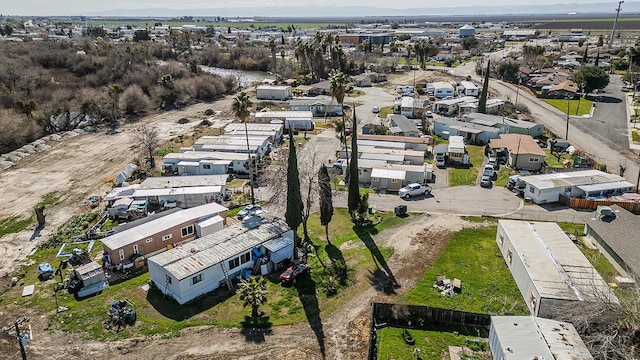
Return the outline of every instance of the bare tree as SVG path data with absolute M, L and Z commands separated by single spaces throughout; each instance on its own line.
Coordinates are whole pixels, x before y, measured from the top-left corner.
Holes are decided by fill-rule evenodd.
M 304 194 L 303 199 L 304 207 L 303 205 L 302 218 L 303 232 L 305 242 L 309 242 L 308 229 L 307 223 L 311 212 L 312 206 L 318 199 L 318 187 L 317 180 L 318 174 L 317 170 L 320 165 L 318 157 L 318 153 L 312 143 L 307 143 L 307 147 L 303 153 L 302 151 L 298 161 L 299 167 L 299 176 L 301 180 L 301 189 Z
M 137 141 L 138 145 L 142 146 L 146 152 L 148 156 L 148 160 L 150 168 L 153 169 L 155 168 L 155 160 L 153 154 L 160 144 L 160 138 L 157 129 L 147 124 L 144 124 L 134 129 L 133 132 L 134 139 Z

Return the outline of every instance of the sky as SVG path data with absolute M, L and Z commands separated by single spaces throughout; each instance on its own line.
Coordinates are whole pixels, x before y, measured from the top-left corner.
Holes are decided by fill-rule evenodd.
M 457 0 L 449 2 L 433 2 L 410 0 L 353 0 L 345 1 L 329 0 L 323 3 L 316 0 L 204 0 L 197 1 L 191 0 L 139 0 L 133 1 L 127 0 L 4 0 L 0 9 L 0 13 L 8 15 L 50 16 L 57 15 L 71 15 L 94 14 L 109 10 L 126 9 L 142 9 L 157 8 L 180 9 L 212 9 L 230 7 L 245 7 L 294 6 L 309 6 L 313 5 L 332 6 L 364 6 L 401 9 L 411 8 L 448 7 L 470 7 L 479 5 L 478 0 Z M 542 5 L 561 4 L 567 0 L 483 0 L 480 4 L 484 6 Z M 576 0 L 570 2 L 583 4 L 608 3 L 614 4 L 618 1 L 586 0 Z M 215 15 L 214 12 L 202 15 Z

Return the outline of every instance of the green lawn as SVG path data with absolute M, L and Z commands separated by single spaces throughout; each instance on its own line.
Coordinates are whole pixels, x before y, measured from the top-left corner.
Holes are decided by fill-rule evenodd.
M 449 185 L 450 187 L 462 185 L 476 185 L 478 174 L 483 161 L 484 151 L 484 146 L 468 145 L 467 146 L 468 153 L 470 157 L 470 161 L 469 165 L 460 165 L 456 168 L 452 167 L 449 168 Z
M 631 134 L 632 136 L 632 141 L 636 142 L 640 142 L 640 135 L 637 130 L 632 130 Z
M 415 348 L 420 348 L 420 359 L 427 360 L 434 360 L 449 359 L 448 346 L 466 346 L 470 348 L 479 348 L 488 349 L 487 338 L 478 338 L 476 331 L 470 328 L 458 327 L 452 327 L 446 328 L 442 327 L 426 330 L 407 330 L 411 336 L 415 341 L 415 345 L 408 345 L 404 340 L 403 333 L 403 329 L 388 327 L 377 330 L 378 359 L 383 360 L 389 359 L 402 360 L 415 360 L 416 358 L 413 353 Z M 471 356 L 463 359 L 474 359 Z
M 543 101 L 549 104 L 559 110 L 565 114 L 567 114 L 567 103 L 569 103 L 569 114 L 572 116 L 579 116 L 586 115 L 590 114 L 593 104 L 592 100 L 583 99 L 579 100 L 553 99 L 543 99 Z M 578 110 L 578 102 L 580 107 Z
M 495 240 L 497 227 L 490 226 L 481 228 L 466 228 L 452 236 L 432 266 L 413 289 L 404 296 L 404 300 L 409 304 L 413 304 L 478 313 L 488 313 L 500 314 L 511 313 L 524 315 L 529 313 L 520 293 L 501 255 Z M 433 286 L 438 275 L 443 275 L 450 279 L 457 278 L 461 280 L 462 286 L 461 294 L 450 296 L 442 296 Z
M 571 155 L 565 152 L 562 155 L 559 161 L 556 156 L 552 155 L 550 149 L 546 148 L 548 149 L 543 149 L 547 156 L 545 158 L 545 163 L 548 167 L 557 168 L 562 168 L 563 166 L 563 162 L 567 160 L 569 161 L 569 166 L 572 166 L 573 162 Z
M 385 268 L 386 262 L 393 253 L 392 247 L 378 247 L 372 237 L 383 229 L 402 223 L 405 219 L 397 217 L 391 212 L 377 212 L 376 216 L 380 222 L 368 228 L 354 227 L 345 209 L 336 209 L 328 231 L 332 244 L 326 243 L 324 227 L 319 224 L 319 213 L 312 214 L 309 220 L 309 234 L 316 247 L 307 260 L 312 267 L 312 276 L 300 279 L 295 286 L 283 287 L 278 280 L 279 271 L 268 276 L 267 295 L 268 302 L 259 308 L 263 315 L 258 322 L 248 323 L 246 317 L 251 311 L 243 306 L 237 294 L 233 294 L 222 288 L 194 302 L 180 306 L 153 287 L 147 292 L 140 288 L 149 282 L 149 273 L 144 273 L 108 288 L 103 293 L 78 301 L 64 291 L 58 291 L 57 298 L 59 305 L 70 307 L 68 311 L 56 315 L 52 288 L 59 280 L 58 276 L 45 282 L 38 281 L 37 263 L 48 262 L 56 269 L 60 261 L 54 257 L 59 247 L 40 249 L 29 257 L 30 265 L 25 265 L 14 274 L 20 278 L 19 286 L 5 288 L 0 295 L 4 302 L 32 308 L 47 313 L 48 330 L 60 330 L 86 338 L 110 340 L 159 334 L 163 336 L 177 336 L 180 330 L 187 327 L 202 325 L 210 325 L 226 327 L 264 327 L 311 321 L 327 315 L 373 284 L 368 275 L 376 273 L 378 267 Z M 138 320 L 134 327 L 126 329 L 116 334 L 105 329 L 102 324 L 106 319 L 106 312 L 112 301 L 129 297 L 136 305 Z M 347 266 L 347 278 L 338 285 L 336 295 L 326 294 L 321 286 L 331 271 L 343 261 Z M 34 295 L 29 297 L 21 297 L 22 287 L 30 284 L 36 284 Z M 96 258 L 103 250 L 99 242 L 94 246 L 91 256 Z M 62 229 L 60 233 L 68 233 L 70 229 Z M 346 244 L 346 249 L 341 250 L 341 244 Z M 62 274 L 67 275 L 68 269 Z
M 498 172 L 498 176 L 496 181 L 494 183 L 495 186 L 499 186 L 502 187 L 506 186 L 507 182 L 509 181 L 509 177 L 518 173 L 517 171 L 511 168 L 509 168 L 505 166 L 501 166 Z
M 386 119 L 387 115 L 393 114 L 393 106 L 388 106 L 380 108 L 380 110 L 378 114 L 378 117 L 382 119 Z

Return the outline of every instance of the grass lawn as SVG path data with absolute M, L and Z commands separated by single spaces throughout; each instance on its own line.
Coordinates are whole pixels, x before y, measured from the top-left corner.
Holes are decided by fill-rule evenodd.
M 559 110 L 565 114 L 567 114 L 567 102 L 569 102 L 569 114 L 572 116 L 580 116 L 589 114 L 592 108 L 593 104 L 592 100 L 585 99 L 577 100 L 555 99 L 543 99 L 543 101 L 549 104 Z M 578 109 L 578 101 L 580 108 Z
M 378 114 L 378 117 L 382 119 L 386 119 L 387 115 L 392 114 L 393 114 L 393 106 L 388 106 L 380 108 L 380 110 Z
M 517 315 L 524 315 L 529 313 L 520 293 L 501 255 L 495 240 L 497 226 L 478 228 L 466 228 L 452 236 L 432 266 L 414 288 L 403 297 L 408 304 L 413 304 L 485 314 L 493 313 L 498 314 L 513 313 Z M 461 280 L 462 286 L 462 293 L 454 296 L 442 296 L 437 290 L 432 287 L 438 275 L 445 275 L 450 279 L 457 278 Z
M 496 181 L 494 183 L 495 186 L 499 186 L 502 187 L 506 186 L 507 182 L 509 181 L 509 177 L 518 173 L 515 169 L 509 168 L 505 166 L 501 166 L 498 172 L 498 176 Z
M 636 142 L 640 142 L 640 135 L 637 130 L 632 130 L 631 134 L 632 136 L 632 141 Z
M 164 336 L 176 336 L 180 330 L 186 327 L 201 325 L 212 325 L 226 327 L 264 327 L 310 321 L 330 313 L 370 286 L 368 275 L 375 272 L 377 266 L 384 266 L 394 250 L 390 247 L 378 247 L 371 236 L 384 229 L 402 223 L 405 219 L 397 217 L 391 212 L 379 212 L 375 215 L 381 220 L 377 225 L 366 228 L 355 227 L 351 222 L 346 209 L 336 209 L 329 228 L 330 244 L 325 241 L 325 230 L 319 223 L 319 213 L 312 214 L 309 220 L 309 234 L 316 247 L 307 260 L 312 267 L 311 277 L 301 278 L 295 286 L 284 287 L 278 282 L 279 271 L 268 276 L 267 295 L 268 302 L 259 308 L 263 315 L 258 322 L 247 322 L 250 309 L 244 308 L 237 294 L 233 294 L 222 288 L 194 302 L 180 306 L 153 287 L 147 292 L 140 288 L 149 282 L 149 273 L 143 273 L 106 289 L 102 294 L 78 300 L 64 291 L 58 291 L 57 298 L 59 305 L 70 307 L 68 311 L 56 315 L 52 287 L 59 281 L 59 277 L 43 282 L 38 280 L 37 264 L 48 261 L 56 269 L 60 261 L 54 257 L 59 247 L 40 249 L 29 257 L 30 265 L 23 266 L 15 275 L 21 279 L 18 286 L 5 288 L 0 295 L 4 302 L 32 308 L 46 313 L 50 330 L 60 330 L 87 338 L 110 340 L 157 334 Z M 138 320 L 135 325 L 116 334 L 105 329 L 102 324 L 106 319 L 106 311 L 113 301 L 129 297 L 136 305 Z M 339 284 L 337 294 L 331 296 L 322 291 L 322 283 L 331 272 L 332 265 L 342 261 L 348 266 L 347 279 Z M 21 298 L 22 287 L 30 284 L 36 284 L 34 296 Z M 97 242 L 90 256 L 98 257 L 103 248 Z M 348 243 L 347 250 L 340 250 L 340 245 Z M 69 270 L 64 270 L 65 277 Z
M 470 348 L 479 348 L 488 349 L 488 343 L 486 338 L 479 339 L 475 330 L 471 328 L 459 327 L 441 327 L 425 330 L 407 330 L 415 341 L 415 345 L 408 345 L 404 340 L 403 333 L 403 329 L 388 327 L 377 330 L 378 359 L 415 360 L 416 358 L 413 353 L 415 348 L 420 348 L 420 358 L 426 360 L 431 360 L 449 359 L 448 346 L 466 346 Z M 471 356 L 462 359 L 474 359 Z M 477 342 L 478 338 L 481 342 Z M 458 335 L 454 334 L 456 331 Z
M 467 146 L 468 153 L 470 157 L 470 162 L 468 166 L 462 165 L 456 168 L 450 167 L 449 170 L 449 185 L 450 187 L 462 185 L 475 185 L 476 183 L 480 168 L 483 162 L 484 150 L 484 146 L 468 145 Z
M 570 167 L 573 163 L 573 160 L 570 154 L 566 153 L 566 152 L 562 154 L 562 155 L 559 161 L 556 156 L 552 155 L 551 156 L 551 151 L 547 148 L 548 149 L 543 149 L 547 156 L 545 158 L 545 163 L 548 167 L 557 168 L 562 168 L 563 166 L 562 162 L 568 159 Z

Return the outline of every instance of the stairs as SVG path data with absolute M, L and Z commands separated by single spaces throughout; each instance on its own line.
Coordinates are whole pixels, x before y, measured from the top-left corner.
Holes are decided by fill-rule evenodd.
M 260 269 L 261 263 L 259 258 L 255 260 L 254 266 L 252 272 L 252 274 L 256 275 L 260 275 Z

